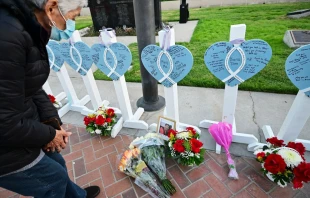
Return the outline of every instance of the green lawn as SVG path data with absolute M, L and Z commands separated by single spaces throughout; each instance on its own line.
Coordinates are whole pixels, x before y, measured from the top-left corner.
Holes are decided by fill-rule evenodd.
M 286 93 L 295 94 L 297 90 L 287 77 L 284 70 L 285 60 L 293 50 L 287 47 L 283 42 L 283 37 L 286 30 L 293 29 L 310 29 L 310 17 L 299 19 L 290 19 L 285 17 L 286 13 L 297 10 L 310 8 L 310 3 L 292 3 L 288 4 L 268 4 L 230 7 L 220 7 L 201 9 L 194 9 L 190 10 L 190 20 L 200 20 L 196 28 L 194 34 L 190 43 L 178 43 L 185 46 L 193 53 L 194 59 L 194 65 L 188 76 L 179 83 L 179 85 L 219 88 L 223 88 L 224 84 L 209 72 L 204 63 L 203 57 L 206 50 L 211 44 L 220 41 L 227 41 L 229 38 L 229 33 L 230 25 L 245 23 L 247 26 L 246 40 L 258 38 L 267 41 L 271 46 L 273 50 L 273 56 L 271 61 L 265 69 L 251 79 L 240 85 L 240 90 L 261 91 L 265 92 Z M 127 82 L 140 82 L 139 60 L 138 57 L 137 44 L 129 45 L 133 55 L 133 69 L 125 74 Z M 179 17 L 179 11 L 163 11 L 163 21 L 177 21 Z M 94 73 L 96 79 L 105 80 L 109 79 L 102 73 L 98 71 Z M 91 24 L 91 20 L 84 17 L 78 20 L 78 25 L 82 24 L 87 26 L 86 23 Z

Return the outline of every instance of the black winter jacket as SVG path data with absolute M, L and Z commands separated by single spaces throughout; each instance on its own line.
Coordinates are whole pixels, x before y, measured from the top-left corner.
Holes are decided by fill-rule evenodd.
M 49 34 L 37 21 L 34 14 L 25 3 L 25 0 L 0 0 L 0 176 L 22 168 L 30 163 L 37 158 L 42 147 L 54 139 L 56 132 L 54 128 L 43 124 L 40 122 L 55 118 L 59 119 L 57 111 L 42 88 L 48 77 L 50 71 L 46 47 L 49 38 Z

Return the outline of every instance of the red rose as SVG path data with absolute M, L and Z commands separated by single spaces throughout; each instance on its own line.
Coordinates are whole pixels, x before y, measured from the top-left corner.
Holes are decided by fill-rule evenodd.
M 196 130 L 192 127 L 187 127 L 186 130 L 192 133 L 193 136 L 196 135 Z
M 301 182 L 298 178 L 294 178 L 292 182 L 293 184 L 293 188 L 295 189 L 299 189 L 303 187 L 303 185 L 302 180 Z
M 261 162 L 262 162 L 266 155 L 264 152 L 261 152 L 256 155 L 258 156 L 256 156 L 258 161 Z
M 287 144 L 287 147 L 294 149 L 300 153 L 300 155 L 304 156 L 303 155 L 305 154 L 306 149 L 302 143 L 298 143 L 290 142 Z
M 176 136 L 176 134 L 177 134 L 175 130 L 171 129 L 168 131 L 168 136 L 170 139 L 171 135 Z
M 285 145 L 283 140 L 280 140 L 276 137 L 272 137 L 274 138 L 268 138 L 266 141 L 273 145 L 277 147 L 280 147 Z
M 105 123 L 105 119 L 102 115 L 98 115 L 96 119 L 96 123 L 95 121 L 96 125 L 103 125 Z
M 107 109 L 106 112 L 109 117 L 114 117 L 115 113 L 116 112 L 112 109 Z
M 199 153 L 200 151 L 200 149 L 203 145 L 204 144 L 200 141 L 196 139 L 191 139 L 190 142 L 192 150 L 194 153 Z
M 107 123 L 111 123 L 112 121 L 112 119 L 111 118 L 107 118 L 106 121 Z
M 294 168 L 293 172 L 294 174 L 294 178 L 296 178 L 301 181 L 306 182 L 310 182 L 310 163 L 303 162 L 301 163 L 295 168 Z
M 90 120 L 88 116 L 85 116 L 84 119 L 84 124 L 87 126 L 90 122 Z
M 185 151 L 185 147 L 183 146 L 184 140 L 177 140 L 173 146 L 173 147 L 177 152 L 181 153 Z
M 54 96 L 49 94 L 48 96 L 51 102 L 54 103 L 55 103 L 56 99 Z
M 286 169 L 286 164 L 284 160 L 280 155 L 276 154 L 269 154 L 266 159 L 264 164 L 264 168 L 268 171 L 274 174 L 283 173 Z

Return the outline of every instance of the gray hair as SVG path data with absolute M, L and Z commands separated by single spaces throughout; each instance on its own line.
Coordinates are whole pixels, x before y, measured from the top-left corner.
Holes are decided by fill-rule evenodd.
M 70 11 L 75 9 L 79 7 L 84 7 L 88 5 L 87 0 L 58 0 L 58 4 L 61 11 L 64 15 L 66 14 Z M 29 5 L 33 8 L 36 9 L 43 10 L 45 5 L 48 0 L 26 0 L 28 4 Z

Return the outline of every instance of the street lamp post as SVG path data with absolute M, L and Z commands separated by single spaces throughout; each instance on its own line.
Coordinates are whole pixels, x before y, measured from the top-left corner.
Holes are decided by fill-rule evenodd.
M 137 36 L 139 55 L 141 76 L 142 82 L 143 97 L 137 101 L 137 106 L 144 108 L 145 111 L 156 111 L 162 109 L 165 105 L 165 100 L 163 97 L 158 95 L 158 87 L 157 80 L 152 77 L 145 68 L 141 60 L 141 53 L 143 49 L 147 46 L 151 44 L 155 44 L 155 21 L 154 4 L 154 0 L 134 0 L 133 2 L 134 6 L 134 10 L 136 30 Z

